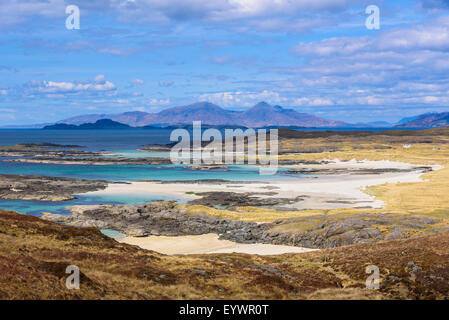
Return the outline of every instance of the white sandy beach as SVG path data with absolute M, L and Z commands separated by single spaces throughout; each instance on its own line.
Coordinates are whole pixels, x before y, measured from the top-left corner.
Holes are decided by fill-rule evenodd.
M 160 236 L 136 237 L 127 237 L 116 239 L 120 242 L 138 246 L 142 248 L 159 252 L 165 254 L 175 255 L 178 254 L 201 254 L 224 253 L 241 253 L 265 255 L 274 255 L 288 253 L 298 253 L 312 251 L 315 249 L 304 248 L 292 246 L 264 244 L 242 244 L 226 240 L 222 240 L 218 239 L 218 234 L 207 234 L 191 236 L 178 236 L 174 237 Z
M 299 196 L 307 196 L 306 200 L 287 205 L 293 209 L 315 209 L 361 207 L 382 208 L 383 202 L 374 198 L 363 192 L 366 187 L 388 183 L 413 182 L 422 182 L 421 171 L 406 172 L 357 175 L 343 174 L 326 176 L 312 177 L 299 176 L 295 178 L 275 181 L 251 182 L 230 182 L 207 184 L 201 184 L 188 182 L 184 183 L 136 182 L 129 184 L 111 184 L 104 190 L 92 192 L 98 194 L 162 194 L 175 197 L 186 197 L 195 198 L 198 197 L 189 193 L 210 191 L 225 192 L 250 192 L 261 193 L 272 192 L 272 195 L 261 195 L 265 197 L 272 197 L 293 198 Z M 119 241 L 166 254 L 195 254 L 236 252 L 265 255 L 310 251 L 311 249 L 288 246 L 261 244 L 240 244 L 225 240 L 219 240 L 217 234 L 207 234 L 196 236 L 184 236 L 172 237 L 160 236 L 138 237 L 126 237 L 119 239 Z M 415 166 L 405 163 L 386 161 L 339 161 L 334 159 L 332 163 L 325 164 L 326 168 L 389 168 L 408 169 Z M 312 168 L 324 165 L 301 165 L 303 167 Z M 435 166 L 432 170 L 439 170 L 441 166 Z
M 104 190 L 96 191 L 91 194 L 143 194 L 151 195 L 156 194 L 176 197 L 193 198 L 198 197 L 188 193 L 207 192 L 256 192 L 260 193 L 273 192 L 273 195 L 263 195 L 263 197 L 272 197 L 293 198 L 299 196 L 307 196 L 306 200 L 288 205 L 288 207 L 299 210 L 308 209 L 325 209 L 349 207 L 366 207 L 379 208 L 383 207 L 383 202 L 370 196 L 363 191 L 367 186 L 380 185 L 386 183 L 422 182 L 420 170 L 409 172 L 356 175 L 345 174 L 315 177 L 299 176 L 295 178 L 273 181 L 264 181 L 248 183 L 242 182 L 228 182 L 209 184 L 190 183 L 148 182 L 133 182 L 129 184 L 111 184 Z M 325 165 L 328 168 L 364 168 L 383 169 L 387 168 L 406 169 L 414 166 L 406 163 L 386 161 L 343 161 L 333 160 L 333 162 Z M 323 165 L 301 165 L 302 168 L 315 168 Z M 433 170 L 440 169 L 436 165 Z M 293 168 L 296 166 L 288 166 Z

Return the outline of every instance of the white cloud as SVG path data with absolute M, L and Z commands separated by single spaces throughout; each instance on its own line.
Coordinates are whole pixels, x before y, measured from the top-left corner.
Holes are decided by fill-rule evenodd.
M 403 109 L 412 105 L 447 106 L 449 102 L 447 96 L 449 81 L 447 74 L 449 70 L 449 17 L 443 17 L 421 24 L 410 24 L 405 27 L 387 30 L 367 36 L 357 37 L 334 37 L 317 41 L 302 42 L 293 48 L 293 52 L 302 58 L 296 65 L 278 68 L 267 68 L 267 71 L 284 73 L 293 79 L 279 83 L 278 91 L 289 92 L 289 97 L 295 99 L 294 96 L 303 93 L 306 98 L 300 97 L 295 100 L 298 105 L 309 106 L 322 106 L 334 104 L 341 106 L 396 106 Z M 296 83 L 296 92 L 290 88 L 289 83 Z M 323 100 L 313 101 L 314 97 L 319 97 Z
M 353 0 L 315 0 L 312 2 L 309 0 L 210 0 L 206 1 L 202 0 L 146 0 L 134 1 L 112 0 L 111 3 L 113 8 L 121 10 L 124 17 L 145 20 L 158 20 L 162 21 L 177 20 L 203 19 L 213 21 L 223 21 L 276 15 L 287 16 L 296 15 L 302 12 L 315 12 L 322 13 L 323 11 L 332 12 L 342 11 L 352 4 L 361 1 Z M 151 17 L 147 12 L 152 12 Z
M 80 7 L 82 16 L 98 13 L 109 15 L 121 21 L 134 23 L 163 24 L 190 21 L 223 24 L 229 23 L 229 27 L 240 29 L 252 30 L 256 29 L 278 31 L 282 30 L 297 31 L 303 31 L 311 28 L 324 26 L 336 23 L 338 19 L 332 19 L 322 18 L 323 14 L 332 15 L 338 15 L 342 12 L 348 10 L 351 5 L 366 2 L 361 0 L 220 0 L 100 0 L 10 0 L 0 3 L 0 25 L 14 25 L 24 23 L 36 17 L 48 19 L 65 18 L 65 7 L 69 4 L 75 4 Z M 103 52 L 117 55 L 127 55 L 118 48 L 103 48 Z
M 222 92 L 203 94 L 198 97 L 198 101 L 206 101 L 210 102 L 226 107 L 247 106 L 251 106 L 261 101 L 265 101 L 272 104 L 278 104 L 289 101 L 282 97 L 276 92 L 268 90 L 262 90 L 264 91 L 256 92 L 235 91 L 231 92 Z
M 94 82 L 100 83 L 104 83 L 105 81 L 105 76 L 101 74 L 97 76 L 96 76 L 94 80 L 96 81 Z
M 158 106 L 167 105 L 171 103 L 170 100 L 171 99 L 150 99 L 144 103 L 149 106 Z
M 365 50 L 371 44 L 373 40 L 367 37 L 357 38 L 339 37 L 341 38 L 334 37 L 315 42 L 304 43 L 303 42 L 294 47 L 294 52 L 299 55 L 314 56 L 324 56 L 347 55 L 351 55 L 361 50 Z
M 116 89 L 116 86 L 112 82 L 105 80 L 104 75 L 100 75 L 96 77 L 94 82 L 68 82 L 46 81 L 48 80 L 40 81 L 31 81 L 27 88 L 30 93 L 34 94 L 38 93 L 51 94 L 76 93 L 89 92 L 106 92 L 111 91 Z
M 300 98 L 295 98 L 292 103 L 296 106 L 331 106 L 335 104 L 332 100 L 324 98 L 317 98 L 304 97 Z
M 137 78 L 133 80 L 132 79 L 132 84 L 135 85 L 140 85 L 144 84 L 144 81 L 138 78 Z
M 47 18 L 63 17 L 65 14 L 66 3 L 62 0 L 9 0 L 0 2 L 0 28 L 3 26 L 13 25 L 22 23 L 36 16 Z

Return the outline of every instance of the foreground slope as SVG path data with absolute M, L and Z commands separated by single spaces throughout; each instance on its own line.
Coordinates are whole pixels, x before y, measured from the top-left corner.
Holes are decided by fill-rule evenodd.
M 166 256 L 117 242 L 101 234 L 98 230 L 91 228 L 75 228 L 63 226 L 34 217 L 0 210 L 0 299 L 7 299 L 182 299 L 245 299 L 252 298 L 269 299 L 348 298 L 390 299 L 394 298 L 429 299 L 449 298 L 449 232 L 410 239 L 381 241 L 375 244 L 362 244 L 308 253 L 265 257 L 240 254 L 224 254 L 185 256 Z M 365 290 L 365 267 L 372 264 L 379 266 L 382 283 L 379 291 Z M 82 273 L 80 290 L 69 290 L 65 288 L 65 270 L 68 265 L 77 265 Z

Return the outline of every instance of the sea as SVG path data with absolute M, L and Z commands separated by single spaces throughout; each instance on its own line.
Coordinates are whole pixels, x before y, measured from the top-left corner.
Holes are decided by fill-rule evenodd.
M 258 166 L 242 165 L 232 165 L 227 169 L 219 169 L 211 171 L 194 171 L 179 165 L 172 164 L 166 165 L 77 165 L 55 164 L 43 164 L 12 162 L 5 162 L 0 156 L 0 174 L 9 174 L 38 175 L 98 180 L 119 181 L 152 180 L 182 180 L 221 179 L 235 181 L 251 181 L 275 179 L 288 179 L 297 178 L 285 174 L 285 170 L 281 170 L 274 176 L 260 175 Z M 156 129 L 116 130 L 53 130 L 31 129 L 0 129 L 0 146 L 11 146 L 23 143 L 50 143 L 64 145 L 76 145 L 83 146 L 78 150 L 111 152 L 118 156 L 133 157 L 169 157 L 169 152 L 145 152 L 136 150 L 147 144 L 163 144 L 170 143 L 170 137 L 171 129 L 155 128 Z M 44 212 L 63 214 L 71 214 L 67 208 L 74 205 L 117 204 L 143 204 L 151 201 L 166 200 L 175 200 L 183 204 L 188 198 L 154 194 L 150 196 L 138 194 L 134 195 L 92 195 L 88 193 L 76 195 L 76 199 L 65 201 L 44 201 L 0 199 L 0 209 L 12 210 L 25 214 L 39 216 Z
M 47 176 L 116 181 L 155 180 L 180 180 L 221 179 L 235 181 L 249 181 L 291 179 L 301 179 L 300 175 L 286 175 L 286 168 L 278 170 L 276 175 L 260 175 L 258 166 L 247 165 L 230 165 L 228 169 L 221 169 L 209 171 L 194 171 L 179 165 L 77 165 L 55 164 L 42 164 L 11 162 L 5 162 L 0 156 L 0 174 L 7 174 L 42 175 Z M 170 143 L 170 137 L 171 129 L 156 128 L 152 129 L 118 130 L 53 130 L 31 129 L 0 129 L 0 146 L 11 146 L 23 143 L 51 143 L 63 145 L 77 145 L 82 146 L 79 150 L 94 151 L 105 151 L 113 153 L 117 156 L 135 157 L 169 157 L 169 153 L 159 152 L 145 152 L 136 150 L 147 144 L 163 144 Z M 74 205 L 103 204 L 140 204 L 152 201 L 163 200 L 175 200 L 179 203 L 186 202 L 187 198 L 180 197 L 176 198 L 165 195 L 96 195 L 87 193 L 76 195 L 76 199 L 65 201 L 48 201 L 12 200 L 0 199 L 0 209 L 14 210 L 20 213 L 39 216 L 44 212 L 63 214 L 71 214 L 67 208 Z M 376 131 L 394 128 L 310 128 L 299 130 L 314 131 L 332 130 L 337 131 L 349 130 L 358 131 Z

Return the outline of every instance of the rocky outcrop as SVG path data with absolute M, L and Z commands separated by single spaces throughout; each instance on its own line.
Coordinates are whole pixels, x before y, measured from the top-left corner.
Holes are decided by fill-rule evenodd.
M 34 163 L 54 164 L 85 165 L 154 165 L 171 164 L 170 159 L 153 157 L 131 158 L 115 156 L 113 157 L 105 157 L 106 152 L 94 152 L 72 149 L 82 147 L 77 145 L 63 145 L 48 143 L 30 143 L 26 144 L 20 144 L 13 146 L 0 147 L 0 157 L 9 158 L 2 161 L 9 162 Z
M 223 192 L 200 192 L 194 195 L 201 196 L 201 198 L 189 201 L 188 204 L 193 205 L 202 205 L 212 207 L 217 206 L 229 208 L 232 208 L 240 206 L 251 206 L 260 207 L 269 206 L 271 207 L 286 204 L 293 204 L 304 200 L 305 196 L 300 196 L 293 198 L 289 198 L 269 197 L 278 194 L 274 192 L 252 193 Z
M 140 158 L 112 157 L 81 157 L 77 158 L 71 157 L 54 157 L 40 156 L 38 157 L 28 158 L 8 159 L 3 161 L 10 162 L 39 163 L 51 164 L 90 165 L 156 165 L 171 164 L 170 159 L 166 158 L 158 158 L 154 157 Z
M 428 166 L 414 166 L 416 167 L 404 168 L 405 169 L 399 168 L 347 168 L 349 167 L 341 168 L 324 167 L 322 168 L 299 168 L 291 169 L 287 170 L 287 173 L 323 175 L 351 174 L 352 175 L 375 175 L 389 173 L 405 173 L 410 172 L 419 171 L 423 173 L 433 171 L 432 167 Z
M 37 200 L 46 201 L 62 201 L 74 199 L 73 194 L 77 194 L 92 191 L 102 190 L 106 188 L 109 182 L 100 180 L 89 180 L 65 178 L 31 175 L 14 175 L 0 174 L 0 199 L 7 199 Z
M 165 235 L 163 236 L 196 235 L 211 233 L 218 233 L 220 238 L 242 243 L 261 243 L 291 245 L 310 248 L 329 248 L 358 243 L 368 243 L 386 239 L 408 238 L 417 235 L 442 231 L 449 229 L 441 225 L 439 220 L 419 217 L 369 213 L 348 215 L 348 214 L 321 215 L 279 220 L 272 223 L 261 223 L 237 221 L 209 216 L 205 214 L 190 214 L 176 206 L 174 201 L 166 202 L 150 203 L 142 205 L 116 205 L 76 206 L 71 208 L 72 215 L 68 216 L 48 214 L 41 218 L 71 226 L 84 227 L 109 228 L 118 230 L 130 236 Z
M 222 234 L 230 232 L 234 230 L 243 230 L 257 228 L 257 224 L 250 222 L 234 221 L 227 219 L 221 219 L 203 214 L 190 215 L 176 207 L 176 203 L 172 201 L 159 203 L 150 203 L 142 205 L 109 205 L 87 206 L 77 206 L 71 207 L 72 215 L 68 216 L 52 214 L 43 215 L 43 219 L 78 227 L 91 227 L 116 229 L 128 235 L 133 236 L 162 235 L 167 236 L 190 235 L 197 235 L 209 233 L 215 233 Z M 264 228 L 270 228 L 267 224 Z
M 211 164 L 209 165 L 205 164 L 202 164 L 198 165 L 189 165 L 185 167 L 191 170 L 204 171 L 208 171 L 218 169 L 226 169 L 229 167 L 225 164 Z
M 14 146 L 6 146 L 0 147 L 0 157 L 46 157 L 50 158 L 71 157 L 79 157 L 100 156 L 101 153 L 80 150 L 72 149 L 64 149 L 67 148 L 76 148 L 81 147 L 76 145 L 71 145 L 67 146 L 45 143 L 37 143 L 33 144 L 21 144 Z
M 330 248 L 359 243 L 369 243 L 387 239 L 393 239 L 408 238 L 428 233 L 433 233 L 449 230 L 448 226 L 437 219 L 405 215 L 400 215 L 388 213 L 371 213 L 368 212 L 360 214 L 344 214 L 320 215 L 289 219 L 284 219 L 275 221 L 267 234 L 260 235 L 262 242 L 267 242 L 275 244 L 286 244 L 312 248 Z

